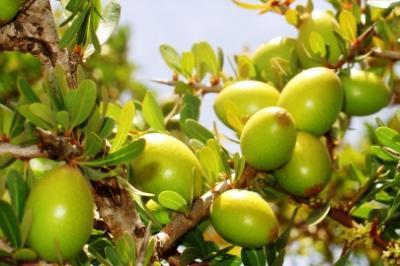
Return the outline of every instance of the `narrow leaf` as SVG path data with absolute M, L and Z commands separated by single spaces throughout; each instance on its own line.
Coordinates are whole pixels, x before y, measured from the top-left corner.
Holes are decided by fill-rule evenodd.
M 142 105 L 142 110 L 144 118 L 149 125 L 151 127 L 156 130 L 165 131 L 164 118 L 162 111 L 160 107 L 157 103 L 154 97 L 151 92 L 147 92 L 143 100 Z
M 177 193 L 173 191 L 162 191 L 158 196 L 158 202 L 164 207 L 172 210 L 181 212 L 185 213 L 187 210 L 187 203 L 185 199 L 180 195 Z
M 132 101 L 131 101 L 127 103 L 126 103 L 123 108 L 120 116 L 118 120 L 118 130 L 116 136 L 112 142 L 112 146 L 110 151 L 111 153 L 116 151 L 123 146 L 128 136 L 129 131 L 130 131 L 135 113 L 135 107 Z
M 0 228 L 6 237 L 11 243 L 13 247 L 17 248 L 21 247 L 21 240 L 19 224 L 17 220 L 17 218 L 13 209 L 11 205 L 6 202 L 2 200 L 0 200 Z

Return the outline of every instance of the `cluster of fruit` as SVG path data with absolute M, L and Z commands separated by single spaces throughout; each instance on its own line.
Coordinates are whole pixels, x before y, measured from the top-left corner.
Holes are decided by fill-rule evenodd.
M 328 183 L 333 170 L 330 156 L 321 138 L 333 125 L 342 111 L 349 116 L 363 116 L 373 114 L 388 104 L 390 100 L 390 89 L 380 77 L 371 72 L 354 69 L 337 74 L 323 65 L 334 65 L 339 60 L 341 53 L 338 40 L 334 33 L 337 23 L 333 17 L 324 12 L 314 11 L 300 25 L 298 39 L 278 37 L 258 48 L 252 56 L 252 62 L 257 72 L 256 80 L 240 81 L 229 85 L 216 97 L 214 108 L 219 119 L 227 126 L 239 131 L 241 152 L 249 165 L 259 170 L 273 173 L 280 186 L 290 194 L 300 197 L 312 197 L 319 193 Z M 244 190 L 232 190 L 224 193 L 216 199 L 211 208 L 211 220 L 217 232 L 227 240 L 235 244 L 247 247 L 255 247 L 265 245 L 274 239 L 278 231 L 277 221 L 268 203 L 255 193 Z M 309 41 L 311 34 L 317 32 L 330 49 L 329 58 L 323 58 L 317 54 L 312 54 Z M 279 74 L 276 68 L 277 64 L 286 69 Z M 282 79 L 286 79 L 282 91 L 277 89 L 282 83 Z M 238 119 L 244 126 L 237 127 Z M 306 69 L 298 74 L 300 67 Z

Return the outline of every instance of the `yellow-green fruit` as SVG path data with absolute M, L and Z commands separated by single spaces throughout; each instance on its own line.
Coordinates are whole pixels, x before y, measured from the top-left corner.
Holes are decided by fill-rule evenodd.
M 279 99 L 278 105 L 289 111 L 293 117 L 296 123 L 296 127 L 300 130 L 308 132 L 318 136 L 328 131 L 338 117 L 342 107 L 343 101 L 343 91 L 341 82 L 338 76 L 332 70 L 322 67 L 318 67 L 305 70 L 297 75 L 292 79 L 288 83 L 284 88 Z
M 294 121 L 292 117 L 285 109 L 278 107 L 267 107 L 254 114 L 246 123 L 240 137 L 240 147 L 247 163 L 252 166 L 260 170 L 273 170 L 281 166 L 287 161 L 289 160 L 294 148 L 296 140 L 296 130 Z
M 346 114 L 353 116 L 363 116 L 373 114 L 389 104 L 390 98 L 390 89 L 379 76 L 371 72 L 364 71 L 360 70 L 352 69 L 349 74 L 343 74 L 340 76 L 342 81 L 344 92 L 344 104 L 343 109 Z
M 146 192 L 155 194 L 156 198 L 163 191 L 173 191 L 178 193 L 188 202 L 201 194 L 202 186 L 202 179 L 193 173 L 195 168 L 200 169 L 199 163 L 196 157 L 190 149 L 183 143 L 177 139 L 166 134 L 154 133 L 150 133 L 142 137 L 146 142 L 144 150 L 139 157 L 132 162 L 133 178 L 133 185 Z
M 268 203 L 258 194 L 252 191 L 233 189 L 223 193 L 215 199 L 210 208 L 210 216 L 212 224 L 216 231 L 227 241 L 236 245 L 250 248 L 263 246 L 275 240 L 279 231 L 277 219 Z
M 293 154 L 289 161 L 282 167 L 274 172 L 274 174 L 281 186 L 288 192 L 294 195 L 302 197 L 311 197 L 319 193 L 326 185 L 330 179 L 332 168 L 331 160 L 326 148 L 318 138 L 306 132 L 298 132 L 296 144 Z
M 227 116 L 228 110 L 235 112 L 232 108 L 237 110 L 243 118 L 247 118 L 249 117 L 259 110 L 266 107 L 276 105 L 279 97 L 279 91 L 270 85 L 259 81 L 246 80 L 248 81 L 240 81 L 232 84 L 223 89 L 216 97 L 214 105 L 214 109 L 219 119 L 226 125 L 230 127 Z
M 11 21 L 17 14 L 23 1 L 17 0 L 0 0 L 0 25 L 3 25 Z
M 262 45 L 256 49 L 252 57 L 252 61 L 256 69 L 258 78 L 266 82 L 272 82 L 277 87 L 284 85 L 285 81 L 295 75 L 298 67 L 297 56 L 295 49 L 296 44 L 296 40 L 291 38 L 277 37 Z
M 322 37 L 324 45 L 329 47 L 329 51 L 327 51 L 328 56 L 327 60 L 331 65 L 337 62 L 341 54 L 338 38 L 335 35 L 335 31 L 340 27 L 334 17 L 325 12 L 315 10 L 305 19 L 300 24 L 296 50 L 300 63 L 303 67 L 308 68 L 318 66 L 323 66 L 326 59 L 321 57 L 321 53 L 313 53 L 311 47 L 311 43 L 316 36 Z
M 94 204 L 90 187 L 88 182 L 81 174 L 78 170 L 67 166 L 63 166 L 52 171 L 36 183 L 29 195 L 25 210 L 32 215 L 32 222 L 28 238 L 28 244 L 41 258 L 47 261 L 57 262 L 61 260 L 66 261 L 76 256 L 81 250 L 91 234 L 93 223 Z

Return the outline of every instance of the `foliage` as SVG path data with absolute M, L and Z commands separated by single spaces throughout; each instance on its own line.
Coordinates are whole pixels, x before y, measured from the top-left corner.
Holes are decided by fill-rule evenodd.
M 210 265 L 283 265 L 286 257 L 294 253 L 302 253 L 311 247 L 322 256 L 322 262 L 344 266 L 358 256 L 368 260 L 371 265 L 394 265 L 398 264 L 400 199 L 400 133 L 378 118 L 375 124 L 367 125 L 368 134 L 360 150 L 345 144 L 344 134 L 350 129 L 350 116 L 343 107 L 328 129 L 314 138 L 330 156 L 333 172 L 328 183 L 309 188 L 312 193 L 300 193 L 300 197 L 285 191 L 275 175 L 277 166 L 268 171 L 257 169 L 239 153 L 233 153 L 223 145 L 226 140 L 239 144 L 242 130 L 250 116 L 234 101 L 224 105 L 228 125 L 237 135 L 230 140 L 216 128 L 208 129 L 199 122 L 200 109 L 204 94 L 218 93 L 232 83 L 242 80 L 264 80 L 263 69 L 256 68 L 250 54 L 237 54 L 234 61 L 234 75 L 227 74 L 224 67 L 225 57 L 221 48 L 214 48 L 204 41 L 193 44 L 189 51 L 179 52 L 167 44 L 160 45 L 160 53 L 171 72 L 171 79 L 156 81 L 174 87 L 174 101 L 171 106 L 161 106 L 152 92 L 132 78 L 136 67 L 128 60 L 129 29 L 122 27 L 109 39 L 119 20 L 120 5 L 116 0 L 105 1 L 62 1 L 67 18 L 60 26 L 63 30 L 59 47 L 65 47 L 80 63 L 75 74 L 76 88 L 72 87 L 61 66 L 57 66 L 47 76 L 41 75 L 39 62 L 31 56 L 8 52 L 0 54 L 0 65 L 5 71 L 0 74 L 0 258 L 1 266 L 29 262 L 37 263 L 41 260 L 27 242 L 33 214 L 24 206 L 32 188 L 42 177 L 61 164 L 68 164 L 79 169 L 92 185 L 97 207 L 93 231 L 85 246 L 70 263 L 74 265 L 190 265 L 196 261 Z M 298 40 L 289 54 L 305 49 L 307 58 L 338 79 L 352 68 L 358 68 L 375 73 L 389 87 L 392 100 L 389 105 L 398 105 L 399 79 L 394 66 L 400 59 L 398 1 L 390 1 L 383 7 L 381 1 L 368 1 L 372 5 L 363 7 L 355 1 L 328 0 L 332 5 L 328 18 L 334 29 L 335 45 L 316 29 L 307 40 Z M 191 148 L 200 167 L 193 167 L 192 176 L 203 180 L 202 198 L 188 202 L 177 192 L 167 189 L 156 196 L 133 186 L 135 175 L 131 162 L 141 156 L 147 144 L 142 135 L 150 132 L 173 135 Z M 234 246 L 221 239 L 208 218 L 208 208 L 218 194 L 233 188 L 253 190 L 272 206 L 280 227 L 280 234 L 275 231 L 269 244 L 255 248 Z M 263 13 L 282 14 L 288 23 L 299 28 L 313 11 L 313 1 L 294 7 L 292 1 L 267 0 L 252 4 L 234 0 L 238 6 Z M 271 61 L 274 76 L 284 90 L 287 82 L 306 68 L 310 61 L 304 62 L 296 56 L 291 63 L 277 55 Z M 119 226 L 136 222 L 135 230 L 120 232 L 113 221 L 123 219 Z M 284 127 L 289 123 L 276 108 L 276 118 Z M 128 89 L 132 98 L 121 105 L 121 94 Z M 296 97 L 296 108 L 307 94 L 306 87 Z M 268 139 L 257 138 L 256 147 L 263 148 Z M 254 99 L 243 97 L 244 106 L 254 104 Z M 107 199 L 108 209 L 103 213 L 102 197 Z M 317 95 L 319 105 L 323 107 L 327 100 Z M 166 235 L 175 241 L 167 245 Z M 332 53 L 339 53 L 340 57 L 332 59 Z M 158 165 L 152 165 L 147 171 L 153 171 Z M 237 215 L 238 221 L 243 214 L 239 209 Z M 400 114 L 396 113 L 393 119 L 399 120 Z M 288 65 L 297 65 L 288 71 Z M 315 84 L 320 93 L 323 88 Z

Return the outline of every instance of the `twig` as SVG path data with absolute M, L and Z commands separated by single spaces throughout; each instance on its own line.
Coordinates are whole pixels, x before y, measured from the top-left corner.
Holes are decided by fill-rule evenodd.
M 42 157 L 48 157 L 48 154 L 44 151 L 42 151 L 35 145 L 25 147 L 17 146 L 19 145 L 14 145 L 7 143 L 0 143 L 0 156 L 10 155 L 16 159 L 25 160 L 33 158 Z
M 186 84 L 192 87 L 196 90 L 200 92 L 201 94 L 212 93 L 216 93 L 220 92 L 223 88 L 223 86 L 219 83 L 218 83 L 214 85 L 207 85 L 202 83 L 196 82 L 189 82 Z M 164 80 L 160 79 L 153 79 L 152 81 L 156 83 L 174 87 L 177 85 L 177 81 Z
M 400 52 L 396 51 L 388 51 L 372 50 L 371 53 L 372 56 L 386 59 L 394 61 L 396 61 L 400 60 Z
M 0 27 L 0 51 L 19 51 L 25 53 L 30 53 L 38 57 L 46 70 L 51 72 L 58 64 L 64 69 L 70 86 L 75 87 L 76 83 L 76 79 L 74 75 L 74 70 L 76 66 L 76 62 L 70 58 L 67 50 L 59 47 L 59 39 L 49 0 L 27 0 L 21 11 L 14 20 L 7 24 Z
M 354 58 L 362 47 L 363 43 L 374 33 L 374 30 L 375 24 L 373 24 L 364 31 L 357 39 L 353 41 L 349 48 L 348 53 L 347 55 L 342 55 L 336 63 L 332 65 L 327 65 L 327 67 L 334 69 L 338 69 L 340 68 L 346 63 L 354 59 Z
M 215 196 L 231 188 L 228 182 L 224 181 L 216 186 L 213 191 L 209 191 L 199 198 L 194 201 L 193 206 L 188 216 L 181 214 L 179 214 L 167 225 L 156 235 L 157 242 L 156 247 L 156 252 L 160 257 L 173 246 L 176 241 L 188 231 L 196 226 L 199 222 L 208 217 L 209 213 L 209 208 Z

